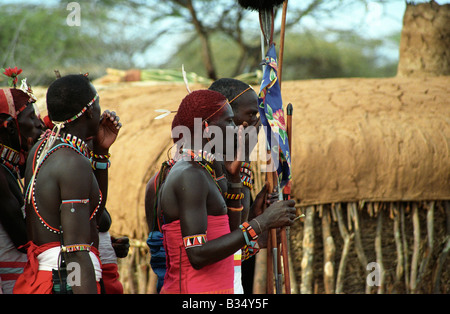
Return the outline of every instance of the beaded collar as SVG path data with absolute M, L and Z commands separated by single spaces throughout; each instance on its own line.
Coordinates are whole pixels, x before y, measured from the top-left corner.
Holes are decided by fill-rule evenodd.
M 187 155 L 191 156 L 193 160 L 198 161 L 202 161 L 204 160 L 212 165 L 215 161 L 215 156 L 211 153 L 201 150 L 196 151 L 189 149 L 182 149 L 182 156 Z
M 59 138 L 61 141 L 65 143 L 70 145 L 76 149 L 83 155 L 87 158 L 89 159 L 90 153 L 87 144 L 81 139 L 71 134 L 62 134 Z
M 18 164 L 20 160 L 20 153 L 17 151 L 5 145 L 1 144 L 0 145 L 0 162 L 11 171 L 16 172 L 18 178 L 19 176 L 19 171 Z

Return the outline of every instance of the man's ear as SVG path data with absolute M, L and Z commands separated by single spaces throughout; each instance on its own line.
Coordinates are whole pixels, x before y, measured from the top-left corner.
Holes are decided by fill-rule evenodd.
M 9 135 L 10 135 L 14 136 L 18 134 L 15 122 L 13 118 L 11 117 L 10 117 L 4 121 L 3 124 L 3 125 L 7 131 Z
M 92 119 L 93 117 L 93 112 L 92 112 L 93 110 L 92 106 L 89 106 L 86 111 L 86 114 L 88 118 Z

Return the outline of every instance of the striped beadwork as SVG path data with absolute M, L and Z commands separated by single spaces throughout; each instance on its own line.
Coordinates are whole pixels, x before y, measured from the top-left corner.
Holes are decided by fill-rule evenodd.
M 91 247 L 91 245 L 85 244 L 75 244 L 73 245 L 61 246 L 61 252 L 66 252 L 68 253 L 82 251 L 90 251 Z
M 4 160 L 14 165 L 16 165 L 19 163 L 20 157 L 20 153 L 17 151 L 5 145 L 1 144 L 0 145 L 0 159 Z
M 206 235 L 207 234 L 199 234 L 195 235 L 189 236 L 183 238 L 183 242 L 184 246 L 186 249 L 195 247 L 200 246 L 206 243 L 207 242 Z
M 65 143 L 70 145 L 74 148 L 78 150 L 81 154 L 87 158 L 89 158 L 90 155 L 87 144 L 81 139 L 71 134 L 64 134 L 66 135 L 61 135 L 60 140 Z
M 233 200 L 240 200 L 244 198 L 244 193 L 232 194 L 225 192 L 224 195 L 226 199 Z
M 253 183 L 252 176 L 253 170 L 252 172 L 251 164 L 248 162 L 242 162 L 240 172 L 241 180 L 244 186 L 247 186 L 251 191 L 253 188 Z

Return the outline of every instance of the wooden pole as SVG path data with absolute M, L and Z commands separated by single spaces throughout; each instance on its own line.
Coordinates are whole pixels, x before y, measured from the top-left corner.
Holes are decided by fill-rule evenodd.
M 328 208 L 324 208 L 322 216 L 322 228 L 324 259 L 324 267 L 323 265 L 324 273 L 324 286 L 326 294 L 334 294 L 335 288 L 335 261 L 334 263 L 336 249 L 333 237 L 331 233 L 331 210 Z
M 283 256 L 285 289 L 287 294 L 290 294 L 290 281 L 288 259 L 288 241 L 286 232 L 286 228 L 281 228 L 281 250 L 278 250 L 278 245 L 276 229 L 269 230 L 267 246 L 267 293 L 273 293 L 273 280 L 275 275 L 275 282 L 276 292 L 280 293 L 280 276 L 278 273 L 278 262 L 281 258 L 281 254 Z M 281 91 L 281 76 L 284 48 L 285 26 L 288 0 L 285 0 L 283 4 L 283 13 L 280 37 L 280 47 L 278 67 L 278 78 L 280 89 Z M 268 190 L 269 193 L 273 193 L 276 187 L 278 187 L 278 181 L 276 169 L 272 172 L 266 172 L 266 181 L 269 185 Z M 272 43 L 273 25 L 273 8 L 272 11 L 272 16 L 270 38 L 270 44 Z M 260 20 L 261 28 L 264 32 L 261 13 L 260 11 Z M 281 195 L 282 191 L 277 188 L 277 192 Z M 265 38 L 267 41 L 267 34 L 265 34 Z M 268 155 L 271 156 L 270 150 Z
M 288 248 L 288 244 L 287 229 L 282 227 L 280 235 L 281 239 L 281 253 L 283 257 L 283 269 L 284 273 L 285 293 L 289 294 L 291 293 L 290 282 L 289 263 Z M 285 0 L 283 4 L 282 15 L 282 19 L 280 35 L 280 44 L 278 74 L 279 85 L 281 91 L 282 77 L 283 58 L 284 52 L 285 30 L 286 18 L 287 12 L 288 0 Z M 288 104 L 290 105 L 290 116 L 288 112 L 288 121 L 286 126 L 287 128 L 289 145 L 289 149 L 291 149 L 291 145 L 292 113 L 292 104 Z M 281 193 L 283 191 L 278 191 Z M 289 191 L 290 193 L 290 186 Z
M 279 80 L 280 88 L 281 90 L 282 75 L 282 71 L 283 59 L 284 51 L 285 31 L 286 18 L 287 12 L 288 0 L 285 0 L 283 4 L 282 15 L 282 21 L 280 33 L 280 42 L 279 61 L 278 78 Z

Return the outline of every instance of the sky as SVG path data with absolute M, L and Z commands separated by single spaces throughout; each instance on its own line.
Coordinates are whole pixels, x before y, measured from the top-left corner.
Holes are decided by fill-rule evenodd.
M 324 30 L 328 29 L 357 30 L 358 33 L 369 39 L 379 39 L 401 31 L 403 15 L 406 7 L 405 0 L 401 0 L 367 1 L 367 6 L 361 5 L 361 1 L 351 1 L 334 12 L 332 16 L 324 16 L 316 18 L 306 16 L 294 29 L 301 32 L 307 30 Z M 179 38 L 173 38 L 173 40 L 164 39 L 157 42 L 156 45 L 147 52 L 150 55 L 156 53 L 160 56 L 164 56 L 168 59 L 173 52 L 175 52 L 176 46 L 173 42 L 178 42 Z M 27 4 L 51 6 L 58 3 L 58 0 L 0 0 L 1 3 L 10 3 L 16 5 Z M 379 48 L 379 53 L 386 58 L 392 60 L 398 60 L 398 45 L 386 45 Z M 258 17 L 256 12 L 252 12 L 247 19 L 255 21 L 255 29 L 259 29 Z M 301 0 L 290 0 L 289 5 L 306 5 L 309 1 L 297 2 Z M 437 3 L 444 4 L 450 3 L 450 0 L 436 0 Z M 144 60 L 148 60 L 148 56 L 136 56 Z M 430 2 L 426 0 L 412 1 L 417 3 Z M 164 63 L 164 57 L 159 62 Z M 276 24 L 280 25 L 279 20 Z M 161 53 L 162 50 L 167 53 Z

